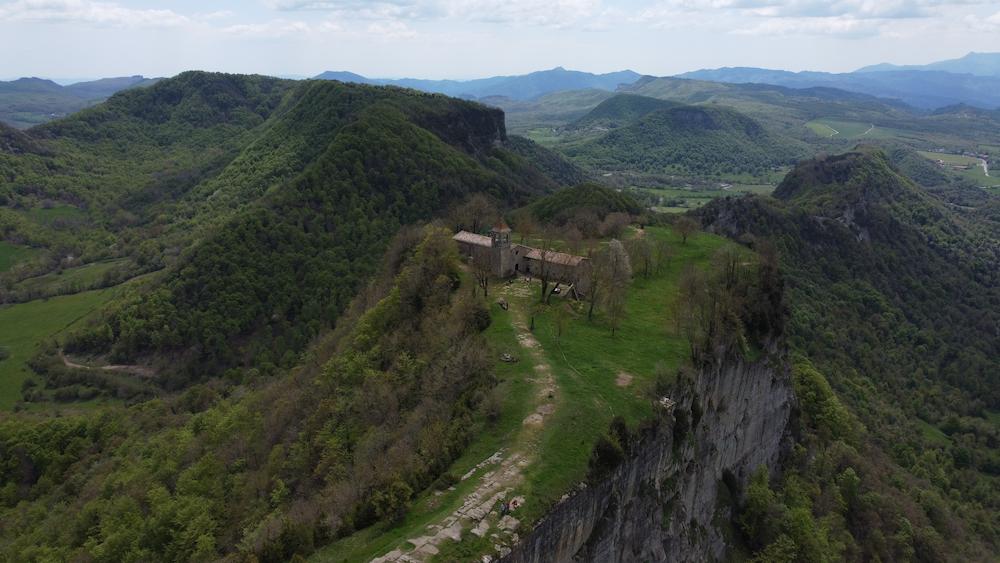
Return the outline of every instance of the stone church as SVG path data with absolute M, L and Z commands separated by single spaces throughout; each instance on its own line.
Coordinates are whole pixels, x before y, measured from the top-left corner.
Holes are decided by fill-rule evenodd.
M 547 272 L 549 280 L 573 286 L 577 293 L 586 294 L 589 288 L 589 278 L 590 260 L 584 257 L 548 250 L 544 255 L 542 250 L 511 242 L 511 230 L 502 220 L 491 228 L 489 237 L 463 230 L 452 236 L 457 244 L 461 255 L 477 265 L 488 264 L 490 269 L 497 278 L 507 278 L 519 275 L 531 277 L 541 277 Z

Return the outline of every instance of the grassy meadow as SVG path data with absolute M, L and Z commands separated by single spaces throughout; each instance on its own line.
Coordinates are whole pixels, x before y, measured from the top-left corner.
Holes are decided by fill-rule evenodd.
M 825 118 L 820 118 L 808 122 L 804 125 L 819 137 L 835 139 L 886 139 L 896 137 L 895 132 L 889 129 L 874 126 L 873 123 Z
M 17 245 L 4 241 L 0 241 L 0 273 L 10 270 L 14 266 L 18 263 L 29 260 L 41 251 L 27 246 Z
M 988 177 L 979 158 L 962 155 L 927 151 L 919 151 L 920 155 L 935 162 L 943 162 L 946 169 L 965 178 L 975 182 L 982 186 L 993 188 L 1000 187 L 1000 173 L 992 171 Z
M 0 411 L 8 410 L 20 399 L 22 382 L 33 376 L 26 364 L 41 343 L 59 334 L 94 311 L 109 300 L 113 294 L 114 289 L 105 289 L 12 305 L 0 308 L 0 347 L 4 348 L 9 356 L 0 362 Z
M 699 208 L 716 198 L 749 193 L 768 195 L 772 193 L 776 186 L 772 184 L 735 183 L 723 188 L 704 189 L 696 187 L 688 188 L 667 187 L 661 188 L 636 188 L 642 192 L 653 197 L 658 204 L 651 206 L 654 211 L 665 213 L 683 213 L 689 210 Z
M 128 263 L 128 259 L 115 259 L 95 262 L 57 272 L 26 279 L 15 285 L 15 289 L 21 290 L 32 289 L 39 291 L 44 294 L 61 293 L 67 293 L 94 286 L 102 280 L 104 276 L 115 269 Z

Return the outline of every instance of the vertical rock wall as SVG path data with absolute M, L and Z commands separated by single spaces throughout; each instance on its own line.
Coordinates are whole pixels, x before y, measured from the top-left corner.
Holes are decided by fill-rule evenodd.
M 558 505 L 502 560 L 511 563 L 530 563 L 581 561 L 610 562 L 652 561 L 704 561 L 722 558 L 727 548 L 723 535 L 714 522 L 717 516 L 729 520 L 730 507 L 718 502 L 724 478 L 744 486 L 759 465 L 775 466 L 787 441 L 787 429 L 794 396 L 784 358 L 775 354 L 754 364 L 732 359 L 705 370 L 670 409 L 663 409 L 656 427 L 644 435 L 629 457 L 602 482 L 579 491 Z M 675 432 L 675 426 L 684 427 L 684 419 L 694 423 L 691 433 Z

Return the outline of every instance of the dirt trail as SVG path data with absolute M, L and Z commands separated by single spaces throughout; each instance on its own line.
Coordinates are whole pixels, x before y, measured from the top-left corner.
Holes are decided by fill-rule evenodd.
M 137 365 L 118 365 L 112 364 L 100 366 L 89 366 L 73 362 L 65 356 L 64 352 L 60 349 L 59 355 L 65 366 L 73 369 L 96 370 L 103 370 L 130 373 L 144 377 L 151 378 L 156 376 L 156 371 L 150 367 Z
M 511 545 L 518 541 L 518 508 L 530 500 L 513 494 L 523 479 L 522 470 L 536 460 L 540 432 L 549 416 L 555 413 L 559 389 L 543 348 L 530 331 L 528 315 L 518 298 L 533 297 L 535 290 L 528 282 L 518 280 L 499 289 L 498 296 L 506 298 L 510 304 L 511 322 L 522 353 L 521 361 L 530 362 L 533 367 L 534 376 L 529 379 L 537 389 L 533 397 L 533 411 L 522 422 L 521 428 L 508 446 L 481 462 L 461 478 L 462 482 L 472 479 L 477 481 L 476 487 L 465 496 L 460 507 L 442 519 L 425 526 L 425 534 L 407 540 L 413 547 L 408 551 L 398 548 L 371 561 L 375 563 L 427 561 L 440 552 L 439 547 L 446 541 L 459 541 L 467 534 L 490 538 L 495 550 L 492 556 L 505 554 Z M 497 509 L 504 500 L 513 507 L 508 514 L 501 515 Z

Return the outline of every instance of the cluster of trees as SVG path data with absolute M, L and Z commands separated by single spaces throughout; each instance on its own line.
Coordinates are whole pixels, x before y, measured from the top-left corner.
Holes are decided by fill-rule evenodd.
M 447 231 L 411 229 L 397 237 L 384 258 L 382 270 L 353 302 L 337 331 L 327 334 L 300 367 L 282 378 L 258 381 L 235 392 L 221 381 L 191 387 L 183 393 L 93 415 L 44 419 L 4 419 L 0 429 L 0 555 L 11 560 L 209 561 L 231 553 L 263 561 L 286 561 L 336 537 L 377 522 L 405 516 L 412 495 L 438 479 L 476 431 L 489 421 L 486 398 L 494 381 L 481 332 L 490 324 L 486 304 L 462 288 L 454 246 Z
M 684 266 L 679 283 L 679 294 L 673 316 L 674 327 L 685 335 L 690 347 L 690 357 L 697 364 L 719 360 L 735 352 L 745 355 L 753 353 L 755 348 L 783 334 L 785 309 L 783 301 L 784 284 L 773 247 L 762 245 L 755 254 L 733 247 L 724 247 L 713 258 L 711 268 L 705 270 L 689 265 Z

